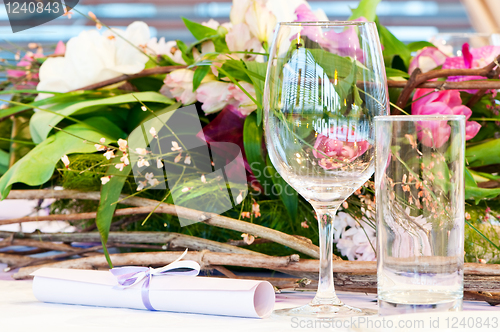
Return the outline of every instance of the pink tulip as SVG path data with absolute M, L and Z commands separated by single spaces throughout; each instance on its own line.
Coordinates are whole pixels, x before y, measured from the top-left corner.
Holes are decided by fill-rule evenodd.
M 460 92 L 456 90 L 446 90 L 435 92 L 430 89 L 417 89 L 413 97 L 412 112 L 413 115 L 434 115 L 438 114 L 445 115 L 465 115 L 468 120 L 473 112 L 467 107 L 463 105 L 460 96 Z M 420 125 L 422 129 L 417 135 L 424 145 L 438 148 L 448 141 L 451 129 L 445 121 L 421 121 Z M 466 121 L 466 140 L 472 139 L 478 132 L 481 127 L 480 124 L 474 121 Z
M 319 134 L 314 145 L 313 153 L 314 157 L 319 159 L 319 165 L 325 169 L 335 169 L 353 161 L 367 151 L 369 147 L 368 142 L 364 140 L 358 141 L 348 138 L 348 131 L 347 127 L 342 127 L 335 133 L 331 132 L 330 138 L 322 134 Z M 351 135 L 356 135 L 352 131 Z
M 439 66 L 444 64 L 448 56 L 436 48 L 432 47 L 426 47 L 419 51 L 418 51 L 416 56 L 411 60 L 408 72 L 411 74 L 416 68 L 420 68 L 422 72 L 427 72 Z
M 363 55 L 362 49 L 360 48 L 358 35 L 354 26 L 350 26 L 343 31 L 339 33 L 336 32 L 332 29 L 325 32 L 322 31 L 321 27 L 310 26 L 304 25 L 301 34 L 318 43 L 323 47 L 333 53 L 343 56 L 348 56 L 356 58 L 357 60 L 362 61 Z M 317 17 L 305 3 L 297 7 L 295 12 L 297 15 L 297 21 L 318 21 Z M 361 21 L 366 22 L 366 18 L 362 17 L 360 18 L 353 21 Z

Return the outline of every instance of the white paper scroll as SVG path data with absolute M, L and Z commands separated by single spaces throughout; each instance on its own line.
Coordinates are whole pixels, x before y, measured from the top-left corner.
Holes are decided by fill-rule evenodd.
M 220 278 L 185 276 L 154 276 L 151 282 L 149 292 L 149 298 L 153 308 L 159 311 L 167 311 L 232 316 L 263 318 L 270 315 L 274 307 L 275 295 L 273 286 L 268 281 L 260 281 Z M 117 289 L 117 280 L 109 271 L 103 271 L 43 268 L 34 272 L 33 293 L 38 300 L 44 302 L 139 309 L 146 309 L 141 298 L 141 292 L 142 282 L 126 289 Z

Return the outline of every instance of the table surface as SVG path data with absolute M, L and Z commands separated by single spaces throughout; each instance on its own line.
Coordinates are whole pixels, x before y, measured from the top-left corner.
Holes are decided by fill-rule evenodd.
M 77 332 L 152 331 L 233 331 L 270 331 L 274 332 L 285 331 L 310 330 L 361 331 L 401 331 L 409 329 L 377 329 L 378 325 L 366 326 L 347 326 L 350 328 L 332 328 L 328 325 L 312 325 L 314 321 L 307 319 L 294 319 L 272 315 L 270 318 L 258 319 L 165 312 L 151 312 L 144 310 L 140 310 L 43 303 L 36 300 L 32 292 L 32 280 L 9 280 L 10 274 L 0 272 L 0 331 L 17 332 L 45 331 L 56 332 Z M 499 325 L 496 331 L 500 330 L 500 307 L 490 307 L 487 303 L 464 301 L 464 312 L 436 314 L 432 313 L 378 317 L 372 318 L 380 321 L 390 319 L 397 321 L 413 319 L 420 319 L 429 325 L 432 317 L 440 317 L 441 326 L 446 323 L 446 317 L 472 317 L 476 320 L 495 317 Z M 293 307 L 308 303 L 314 297 L 314 292 L 277 293 L 275 309 Z M 353 306 L 376 309 L 375 295 L 371 294 L 358 293 L 338 292 L 339 297 L 345 302 Z M 428 332 L 429 328 L 419 330 Z M 450 329 L 450 331 L 457 331 L 461 329 Z

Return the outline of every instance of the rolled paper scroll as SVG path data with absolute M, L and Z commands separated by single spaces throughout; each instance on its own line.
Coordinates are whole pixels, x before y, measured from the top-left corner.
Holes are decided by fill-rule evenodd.
M 117 278 L 109 271 L 43 268 L 34 272 L 33 291 L 36 298 L 43 302 L 125 308 L 207 314 L 259 318 L 263 318 L 271 314 L 274 306 L 275 297 L 273 285 L 266 281 L 261 281 L 181 275 L 156 275 L 152 273 L 148 274 L 149 269 L 131 271 L 131 275 L 144 272 L 141 280 L 126 288 L 118 283 Z M 144 299 L 144 284 L 149 281 L 147 299 L 146 303 Z M 180 272 L 177 266 L 172 272 Z M 146 307 L 147 300 L 151 308 Z M 127 279 L 122 277 L 122 282 Z

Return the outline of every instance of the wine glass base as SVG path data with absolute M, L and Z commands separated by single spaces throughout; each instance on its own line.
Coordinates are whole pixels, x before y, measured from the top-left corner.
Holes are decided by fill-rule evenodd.
M 362 309 L 353 307 L 343 304 L 336 305 L 330 304 L 320 304 L 316 305 L 311 303 L 298 307 L 275 310 L 272 313 L 281 316 L 304 317 L 318 319 L 324 319 L 347 318 L 357 316 L 368 316 L 377 315 L 378 311 L 370 309 Z

